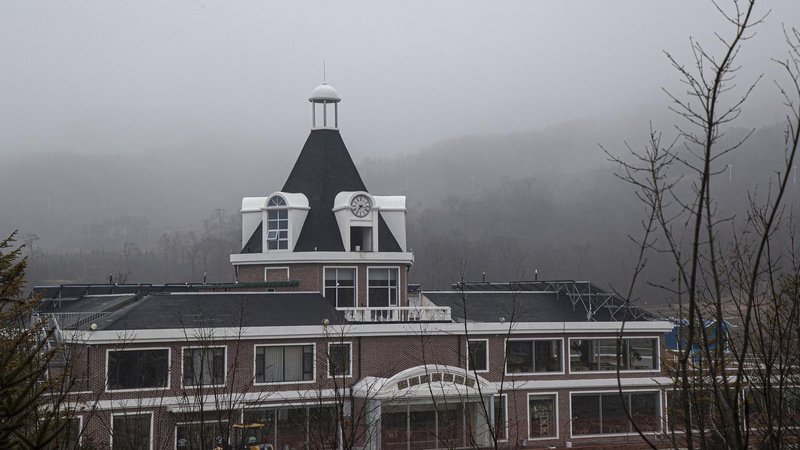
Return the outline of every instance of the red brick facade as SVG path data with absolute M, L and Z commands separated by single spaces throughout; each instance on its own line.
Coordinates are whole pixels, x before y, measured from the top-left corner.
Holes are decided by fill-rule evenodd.
M 187 409 L 202 409 L 213 415 L 219 407 L 212 399 L 231 394 L 235 400 L 223 408 L 237 410 L 275 405 L 323 403 L 332 399 L 318 397 L 323 390 L 343 391 L 365 377 L 388 378 L 404 370 L 426 364 L 466 367 L 466 339 L 463 334 L 441 335 L 427 334 L 425 324 L 409 325 L 407 335 L 379 336 L 359 336 L 358 326 L 331 326 L 328 336 L 309 339 L 239 339 L 226 340 L 189 336 L 182 341 L 143 344 L 97 345 L 90 347 L 88 360 L 83 353 L 80 360 L 88 361 L 91 393 L 79 394 L 89 411 L 96 407 L 96 411 L 83 413 L 87 439 L 99 448 L 108 446 L 112 413 L 153 413 L 153 449 L 175 449 L 175 427 L 182 417 L 180 411 Z M 536 448 L 551 445 L 562 447 L 569 441 L 575 446 L 602 443 L 642 442 L 636 437 L 614 436 L 570 437 L 570 394 L 581 392 L 615 391 L 615 375 L 606 373 L 570 372 L 568 338 L 587 335 L 568 335 L 514 334 L 513 339 L 536 338 L 563 339 L 562 361 L 564 374 L 505 375 L 504 351 L 507 334 L 470 335 L 471 339 L 489 339 L 489 372 L 477 375 L 498 385 L 502 381 L 507 396 L 509 447 Z M 145 348 L 167 348 L 170 354 L 169 388 L 120 393 L 106 390 L 106 358 L 108 351 L 141 349 Z M 254 351 L 257 345 L 313 344 L 315 351 L 314 381 L 286 384 L 254 384 Z M 226 348 L 227 369 L 225 387 L 204 388 L 182 387 L 182 348 L 192 346 L 222 346 Z M 558 394 L 558 438 L 544 440 L 528 440 L 528 395 L 543 392 Z M 329 343 L 351 343 L 352 352 L 350 377 L 333 379 L 328 375 L 327 350 Z M 621 373 L 623 380 L 661 377 L 661 371 Z M 534 388 L 520 387 L 522 382 L 555 381 L 554 388 Z M 609 380 L 602 388 L 581 387 L 580 380 Z M 652 382 L 628 389 L 658 391 L 659 387 Z M 188 400 L 201 393 L 210 397 L 204 405 Z M 652 334 L 639 334 L 643 337 L 658 337 Z M 236 412 L 231 420 L 240 421 Z

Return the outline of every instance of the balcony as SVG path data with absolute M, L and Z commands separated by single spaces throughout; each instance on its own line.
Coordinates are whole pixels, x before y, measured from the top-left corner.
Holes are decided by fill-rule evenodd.
M 392 322 L 396 323 L 405 322 L 451 322 L 451 311 L 450 307 L 429 306 L 411 306 L 409 307 L 361 307 L 337 308 L 343 312 L 346 320 L 350 322 L 364 323 L 377 322 Z

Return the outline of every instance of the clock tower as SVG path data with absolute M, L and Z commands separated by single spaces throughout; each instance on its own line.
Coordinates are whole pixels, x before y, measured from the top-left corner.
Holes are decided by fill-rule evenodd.
M 263 197 L 245 197 L 242 202 L 242 247 L 240 253 L 231 255 L 231 262 L 235 267 L 238 281 L 281 291 L 318 292 L 339 309 L 350 310 L 357 308 L 399 308 L 407 306 L 407 272 L 413 262 L 413 254 L 408 251 L 406 241 L 406 200 L 404 196 L 375 196 L 367 190 L 339 132 L 339 95 L 331 85 L 323 83 L 313 90 L 309 100 L 312 107 L 312 129 L 283 187 Z

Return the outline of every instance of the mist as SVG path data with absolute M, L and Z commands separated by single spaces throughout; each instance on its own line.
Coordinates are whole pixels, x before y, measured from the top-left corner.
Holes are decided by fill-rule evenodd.
M 714 31 L 725 32 L 725 22 L 710 2 L 509 2 L 502 5 L 462 1 L 380 4 L 349 2 L 165 2 L 53 4 L 36 1 L 0 4 L 0 54 L 7 70 L 0 71 L 0 236 L 16 230 L 34 246 L 30 275 L 32 283 L 105 281 L 109 273 L 124 274 L 131 281 L 192 281 L 206 273 L 213 279 L 231 279 L 228 253 L 238 251 L 236 219 L 242 196 L 263 196 L 281 187 L 310 129 L 309 93 L 324 79 L 341 94 L 340 129 L 371 193 L 408 195 L 409 242 L 417 257 L 411 280 L 441 289 L 465 275 L 474 278 L 485 272 L 494 282 L 530 277 L 535 269 L 548 278 L 592 279 L 604 284 L 623 285 L 632 255 L 628 235 L 636 232 L 642 210 L 629 187 L 619 181 L 599 144 L 618 153 L 643 145 L 651 124 L 672 137 L 677 118 L 668 111 L 666 90 L 682 95 L 684 89 L 664 52 L 690 65 L 690 37 L 714 49 Z M 734 137 L 755 128 L 751 144 L 718 163 L 730 169 L 720 208 L 739 217 L 753 187 L 767 188 L 782 157 L 781 98 L 773 82 L 783 77 L 773 60 L 785 54 L 782 24 L 796 25 L 800 3 L 783 1 L 758 11 L 766 17 L 740 53 L 737 83 L 741 89 L 761 77 L 739 120 L 727 131 Z M 194 232 L 197 254 L 183 255 L 173 241 Z M 494 230 L 484 217 L 491 213 L 505 224 Z M 182 265 L 171 273 L 159 265 Z M 792 189 L 789 202 L 797 202 L 797 189 Z

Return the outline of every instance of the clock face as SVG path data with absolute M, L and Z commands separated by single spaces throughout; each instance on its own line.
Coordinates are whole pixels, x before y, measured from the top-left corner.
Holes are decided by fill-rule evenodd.
M 369 198 L 363 194 L 359 194 L 352 199 L 351 204 L 351 212 L 357 217 L 365 217 L 370 211 L 371 207 L 371 203 Z

